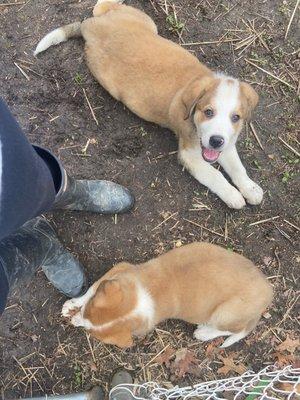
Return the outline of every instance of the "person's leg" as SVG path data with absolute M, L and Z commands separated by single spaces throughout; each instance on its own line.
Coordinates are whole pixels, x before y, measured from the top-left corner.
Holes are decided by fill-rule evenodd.
M 32 146 L 25 136 L 14 118 L 4 103 L 0 98 L 0 240 L 14 232 L 27 221 L 51 209 L 81 210 L 106 214 L 114 214 L 128 211 L 134 205 L 134 198 L 127 188 L 112 182 L 103 180 L 76 180 L 68 176 L 60 161 L 49 151 L 39 146 Z
M 14 118 L 4 103 L 0 98 L 0 239 L 4 238 L 15 231 L 27 221 L 47 210 L 51 208 L 55 200 L 55 188 L 52 176 L 49 169 L 28 141 Z
M 33 218 L 48 210 L 57 209 L 82 210 L 103 213 L 114 213 L 125 212 L 133 206 L 134 198 L 127 189 L 117 184 L 107 181 L 74 180 L 67 175 L 60 162 L 47 150 L 30 144 L 6 106 L 0 99 L 0 315 L 5 305 L 9 289 L 14 283 L 25 275 L 31 274 L 41 265 L 48 279 L 62 292 L 72 297 L 79 294 L 84 281 L 83 269 L 78 261 L 67 251 L 62 247 L 48 223 L 40 218 Z

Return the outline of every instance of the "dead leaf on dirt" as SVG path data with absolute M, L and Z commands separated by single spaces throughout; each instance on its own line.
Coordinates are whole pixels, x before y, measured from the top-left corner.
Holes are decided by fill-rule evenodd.
M 272 258 L 268 256 L 264 256 L 266 257 L 263 257 L 263 261 L 264 265 L 268 266 L 272 260 Z
M 218 373 L 226 375 L 230 373 L 231 372 L 235 372 L 239 374 L 242 374 L 247 371 L 247 367 L 241 362 L 237 360 L 234 358 L 236 354 L 237 353 L 233 353 L 233 354 L 223 357 L 225 356 L 218 355 L 218 358 L 221 360 L 224 365 L 217 370 Z
M 271 355 L 275 358 L 276 362 L 276 365 L 279 367 L 284 367 L 288 365 L 294 364 L 294 363 L 296 360 L 294 356 L 289 354 L 290 355 L 279 353 L 281 352 L 276 352 Z
M 294 354 L 295 350 L 300 346 L 300 340 L 298 339 L 292 339 L 291 337 L 287 335 L 287 338 L 280 344 L 276 347 L 276 350 L 279 352 L 287 351 L 288 352 L 291 354 Z
M 225 339 L 221 338 L 217 338 L 209 343 L 206 348 L 205 351 L 206 356 L 208 357 L 212 355 L 213 355 L 221 350 L 219 347 L 222 342 Z
M 195 374 L 197 369 L 198 363 L 198 361 L 194 353 L 186 348 L 182 348 L 176 352 L 176 356 L 174 361 L 171 365 L 171 371 L 176 377 L 180 378 L 184 377 L 187 373 L 190 373 Z
M 156 358 L 156 362 L 161 365 L 163 365 L 163 364 L 167 367 L 171 366 L 170 365 L 170 360 L 172 359 L 176 352 L 172 347 L 168 347 L 165 351 Z
M 295 382 L 295 384 L 293 384 L 289 382 L 281 382 L 277 383 L 277 388 L 280 390 L 284 391 L 288 393 L 291 393 L 295 388 L 295 390 L 297 394 L 300 394 L 300 384 Z
M 31 340 L 34 342 L 37 342 L 38 340 L 38 336 L 34 334 L 31 336 Z
M 96 362 L 90 362 L 90 369 L 92 372 L 96 372 L 98 369 L 96 364 L 94 363 Z

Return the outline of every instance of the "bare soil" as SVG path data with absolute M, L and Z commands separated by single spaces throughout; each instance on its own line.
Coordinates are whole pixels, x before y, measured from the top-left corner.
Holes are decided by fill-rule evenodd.
M 212 68 L 231 74 L 253 84 L 262 98 L 253 120 L 254 131 L 248 125 L 239 139 L 239 149 L 250 176 L 265 189 L 264 203 L 257 207 L 246 206 L 242 211 L 231 210 L 178 165 L 176 156 L 177 144 L 172 132 L 141 120 L 110 96 L 90 75 L 83 57 L 83 40 L 77 39 L 50 49 L 36 59 L 33 55 L 34 46 L 50 29 L 90 16 L 94 1 L 90 0 L 23 0 L 10 3 L 2 0 L 0 4 L 0 95 L 6 100 L 30 141 L 47 147 L 60 157 L 68 171 L 76 178 L 110 179 L 129 187 L 136 196 L 136 206 L 132 212 L 117 217 L 58 211 L 47 215 L 54 225 L 61 241 L 83 262 L 90 284 L 118 261 L 142 262 L 181 244 L 203 240 L 216 243 L 250 257 L 269 278 L 275 289 L 274 303 L 264 316 L 253 334 L 227 351 L 214 349 L 192 339 L 193 327 L 180 321 L 167 321 L 146 337 L 137 341 L 133 348 L 124 351 L 88 339 L 83 331 L 67 326 L 59 315 L 64 299 L 46 280 L 41 271 L 37 273 L 34 280 L 24 283 L 11 294 L 8 306 L 0 321 L 0 386 L 3 399 L 80 391 L 101 383 L 107 391 L 111 374 L 116 368 L 125 367 L 132 371 L 137 381 L 156 380 L 162 384 L 168 382 L 184 385 L 224 377 L 218 370 L 223 364 L 219 356 L 235 358 L 237 364 L 256 370 L 276 362 L 280 365 L 296 362 L 293 350 L 281 353 L 275 349 L 288 337 L 295 338 L 298 329 L 296 308 L 300 257 L 296 247 L 299 242 L 299 140 L 297 133 L 299 58 L 299 12 L 295 13 L 286 38 L 285 34 L 297 1 L 261 0 L 246 1 L 190 0 L 159 1 L 133 0 L 128 3 L 146 11 L 157 23 L 160 34 L 182 44 Z M 189 348 L 199 361 L 197 371 L 179 379 L 173 376 L 167 367 L 159 364 L 155 357 L 168 346 L 175 349 Z M 93 119 L 84 94 L 84 90 L 94 110 L 98 123 Z

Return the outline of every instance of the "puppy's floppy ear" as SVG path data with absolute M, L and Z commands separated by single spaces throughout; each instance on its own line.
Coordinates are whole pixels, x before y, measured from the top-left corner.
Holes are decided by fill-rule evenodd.
M 182 97 L 182 101 L 184 105 L 185 109 L 184 114 L 184 120 L 186 120 L 192 116 L 199 101 L 211 87 L 214 81 L 214 78 L 210 76 L 207 76 L 202 78 L 197 78 L 188 85 L 183 92 Z
M 251 117 L 252 111 L 254 110 L 258 103 L 259 99 L 259 97 L 257 93 L 252 87 L 252 86 L 245 82 L 240 82 L 240 88 L 242 96 L 246 103 L 245 106 L 245 117 L 248 121 Z
M 94 299 L 94 305 L 97 307 L 114 307 L 120 304 L 123 299 L 123 292 L 121 288 L 120 282 L 116 279 L 109 280 L 105 280 L 101 282 L 95 294 Z

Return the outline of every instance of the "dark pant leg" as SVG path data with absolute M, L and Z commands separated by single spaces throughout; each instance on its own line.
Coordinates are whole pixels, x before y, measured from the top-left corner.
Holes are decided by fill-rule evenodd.
M 27 221 L 50 209 L 54 203 L 56 191 L 52 175 L 50 169 L 26 138 L 16 121 L 2 100 L 0 98 L 0 240 L 6 237 L 15 231 Z M 4 306 L 8 290 L 7 281 L 2 267 L 0 264 L 0 308 Z

